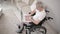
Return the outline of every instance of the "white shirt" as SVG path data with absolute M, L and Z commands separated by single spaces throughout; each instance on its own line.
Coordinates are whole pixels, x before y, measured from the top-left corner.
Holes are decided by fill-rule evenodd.
M 36 9 L 36 13 L 33 17 L 34 20 L 40 20 L 41 21 L 45 18 L 46 14 L 45 10 L 41 11 L 40 11 Z
M 35 9 L 36 13 L 33 17 L 34 20 L 40 20 L 41 21 L 45 18 L 46 14 L 45 10 L 41 11 L 40 11 L 36 9 L 36 11 Z M 25 16 L 28 14 L 24 14 L 24 19 L 23 17 L 25 23 L 26 22 L 32 22 L 30 21 L 26 21 L 25 18 Z

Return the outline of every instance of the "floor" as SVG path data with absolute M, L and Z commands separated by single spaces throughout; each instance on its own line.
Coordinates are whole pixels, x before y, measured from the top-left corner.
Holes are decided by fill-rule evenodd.
M 7 3 L 5 5 L 5 2 L 1 4 L 3 9 L 3 14 L 0 18 L 0 34 L 17 34 L 16 31 L 17 27 L 17 23 L 19 23 L 19 21 L 14 13 L 14 11 L 18 11 L 17 10 L 14 6 Z
M 17 29 L 17 24 L 20 23 L 19 18 L 20 20 L 19 16 L 20 18 L 19 14 L 20 15 L 18 10 L 17 10 L 16 6 L 15 6 L 12 4 L 10 4 L 6 2 L 0 4 L 3 6 L 1 6 L 3 9 L 3 14 L 0 18 L 0 34 L 17 34 L 16 31 L 18 28 Z M 48 28 L 48 33 L 46 34 L 56 34 L 56 32 L 55 32 L 50 28 L 52 27 L 49 27 L 46 23 L 47 30 Z M 17 19 L 17 17 L 18 17 L 18 18 Z

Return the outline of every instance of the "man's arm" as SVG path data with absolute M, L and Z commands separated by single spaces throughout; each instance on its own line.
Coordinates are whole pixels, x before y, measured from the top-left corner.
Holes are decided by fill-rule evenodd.
M 31 20 L 34 24 L 38 25 L 40 21 L 41 20 L 36 19 L 35 21 L 32 17 Z

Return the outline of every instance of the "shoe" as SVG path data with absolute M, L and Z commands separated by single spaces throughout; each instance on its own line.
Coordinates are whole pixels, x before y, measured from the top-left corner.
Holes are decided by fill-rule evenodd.
M 19 24 L 17 24 L 18 28 L 20 29 L 21 28 Z
M 21 32 L 25 29 L 24 28 L 23 26 L 22 29 L 19 29 L 18 28 L 17 33 L 23 33 Z
M 19 29 L 15 32 L 20 33 L 21 33 L 23 32 Z

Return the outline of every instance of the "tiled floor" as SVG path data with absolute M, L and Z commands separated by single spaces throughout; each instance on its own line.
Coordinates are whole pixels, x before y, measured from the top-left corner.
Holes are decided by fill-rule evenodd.
M 14 11 L 15 11 L 17 10 L 13 7 L 15 6 L 12 6 L 8 4 L 9 5 L 5 4 L 2 4 L 3 12 L 3 14 L 0 18 L 0 34 L 18 34 L 16 33 L 17 25 L 16 24 L 20 22 L 18 20 L 14 13 Z M 13 11 L 13 9 L 14 9 L 14 10 Z

